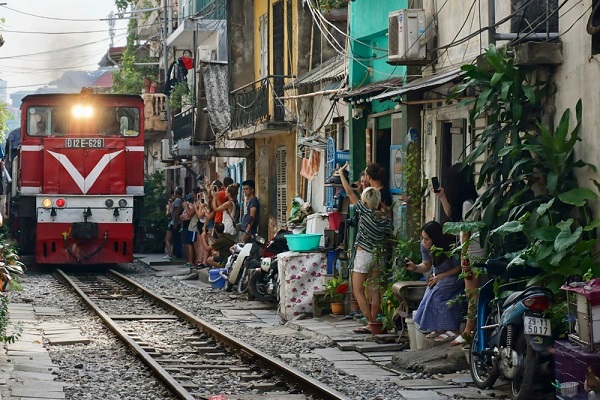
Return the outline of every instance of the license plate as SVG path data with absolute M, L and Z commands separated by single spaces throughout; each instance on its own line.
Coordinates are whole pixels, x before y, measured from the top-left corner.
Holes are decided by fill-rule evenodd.
M 551 336 L 551 323 L 549 319 L 538 318 L 536 317 L 524 316 L 524 333 L 527 335 L 532 335 Z
M 79 139 L 77 138 L 69 138 L 65 140 L 65 147 L 70 148 L 104 148 L 104 139 L 84 138 Z

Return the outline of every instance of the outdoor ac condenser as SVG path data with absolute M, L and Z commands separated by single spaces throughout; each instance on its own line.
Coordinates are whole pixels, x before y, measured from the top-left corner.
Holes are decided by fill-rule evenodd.
M 404 9 L 388 13 L 388 63 L 399 65 L 414 65 L 425 64 L 427 60 L 425 12 L 421 9 Z

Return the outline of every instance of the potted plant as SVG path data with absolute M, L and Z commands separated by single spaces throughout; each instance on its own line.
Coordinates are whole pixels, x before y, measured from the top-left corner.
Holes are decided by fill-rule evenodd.
M 344 309 L 344 305 L 343 301 L 349 287 L 347 281 L 344 280 L 338 277 L 339 278 L 332 278 L 327 281 L 324 286 L 325 293 L 325 297 L 330 299 L 331 303 L 331 310 L 333 314 L 343 314 Z
M 179 110 L 185 105 L 189 104 L 189 88 L 187 83 L 177 83 L 174 87 L 170 94 L 170 103 L 173 110 Z

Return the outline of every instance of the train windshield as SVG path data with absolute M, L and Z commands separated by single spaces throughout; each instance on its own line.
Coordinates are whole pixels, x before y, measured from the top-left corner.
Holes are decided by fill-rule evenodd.
M 32 136 L 48 136 L 89 135 L 133 137 L 138 136 L 140 132 L 140 114 L 139 109 L 132 107 L 104 107 L 76 106 L 70 107 L 63 106 L 51 107 L 29 107 L 27 114 L 27 133 Z

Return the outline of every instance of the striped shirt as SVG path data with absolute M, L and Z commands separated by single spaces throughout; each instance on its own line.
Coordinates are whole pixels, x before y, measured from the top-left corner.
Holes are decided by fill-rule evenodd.
M 372 253 L 378 247 L 382 247 L 385 243 L 386 238 L 391 230 L 391 222 L 385 213 L 377 210 L 375 211 L 369 209 L 360 201 L 358 201 L 355 206 L 357 211 L 359 214 L 359 220 L 355 244 L 359 246 L 367 252 Z

